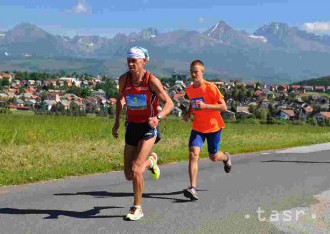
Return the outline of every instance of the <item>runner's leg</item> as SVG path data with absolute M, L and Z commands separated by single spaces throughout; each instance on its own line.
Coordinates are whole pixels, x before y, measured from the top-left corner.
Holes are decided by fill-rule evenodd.
M 144 184 L 143 173 L 145 169 L 151 166 L 150 160 L 146 159 L 151 151 L 156 139 L 156 137 L 154 137 L 147 140 L 140 140 L 138 147 L 138 151 L 137 154 L 136 159 L 133 164 L 133 181 L 134 201 L 134 205 L 141 205 L 142 203 L 142 195 L 144 187 Z
M 137 149 L 137 147 L 129 145 L 126 144 L 124 150 L 124 170 L 125 178 L 130 181 L 133 180 L 133 173 L 132 169 L 133 165 L 133 161 L 136 157 Z

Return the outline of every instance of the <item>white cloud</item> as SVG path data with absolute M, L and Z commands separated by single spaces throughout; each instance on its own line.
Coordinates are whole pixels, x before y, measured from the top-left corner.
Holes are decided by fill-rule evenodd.
M 306 23 L 303 25 L 304 29 L 308 32 L 314 33 L 318 33 L 323 34 L 321 33 L 326 33 L 330 32 L 330 22 L 309 22 L 311 23 Z
M 88 11 L 88 7 L 85 0 L 78 0 L 78 1 L 77 5 L 73 8 L 73 12 L 77 14 L 86 14 Z
M 204 23 L 205 20 L 204 17 L 199 17 L 198 21 L 200 22 L 198 23 Z

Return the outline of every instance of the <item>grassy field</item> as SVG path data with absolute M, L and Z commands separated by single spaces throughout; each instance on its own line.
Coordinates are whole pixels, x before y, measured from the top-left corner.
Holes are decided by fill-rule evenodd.
M 308 92 L 302 95 L 303 96 L 315 96 L 319 97 L 322 96 L 326 96 L 330 98 L 330 93 L 324 93 L 312 92 Z
M 123 165 L 124 129 L 122 123 L 119 139 L 114 139 L 111 135 L 111 130 L 113 123 L 113 119 L 100 117 L 40 116 L 11 114 L 13 115 L 0 115 L 0 185 L 19 184 L 51 179 L 62 178 L 66 176 L 106 172 L 122 169 Z M 227 124 L 222 136 L 221 149 L 235 154 L 318 143 L 330 142 L 330 128 L 305 125 L 299 126 L 289 125 Z M 155 146 L 155 150 L 160 156 L 160 164 L 187 160 L 187 145 L 190 132 L 190 125 L 177 118 L 170 118 L 163 121 L 161 125 L 162 141 Z M 203 157 L 207 157 L 206 146 L 201 153 Z

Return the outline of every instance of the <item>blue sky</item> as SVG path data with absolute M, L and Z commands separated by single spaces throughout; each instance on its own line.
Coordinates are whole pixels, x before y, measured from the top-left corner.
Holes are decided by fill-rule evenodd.
M 330 0 L 324 0 L 231 0 L 133 0 L 20 0 L 0 0 L 0 31 L 5 31 L 23 22 L 35 24 L 49 32 L 55 34 L 70 36 L 77 35 L 91 35 L 95 34 L 110 37 L 119 32 L 127 33 L 139 31 L 144 28 L 153 27 L 163 32 L 178 29 L 182 29 L 204 31 L 219 21 L 223 20 L 236 29 L 252 32 L 259 27 L 270 22 L 282 22 L 316 33 L 330 33 Z

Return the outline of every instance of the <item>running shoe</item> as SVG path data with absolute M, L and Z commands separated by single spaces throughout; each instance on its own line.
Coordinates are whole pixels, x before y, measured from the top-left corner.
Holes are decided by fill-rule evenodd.
M 130 210 L 126 217 L 126 220 L 131 221 L 135 221 L 141 219 L 144 215 L 142 209 L 143 208 L 137 208 L 139 207 L 132 206 L 130 209 Z
M 154 152 L 153 151 L 149 157 L 149 159 L 153 162 L 153 166 L 149 168 L 151 177 L 155 180 L 158 180 L 160 176 L 160 170 L 157 164 L 158 158 L 157 154 Z
M 230 158 L 230 154 L 228 152 L 224 152 L 224 154 L 227 156 L 227 160 L 222 162 L 224 163 L 224 169 L 226 173 L 229 173 L 230 172 L 232 167 L 232 163 Z
M 190 187 L 190 188 L 185 189 L 183 192 L 184 196 L 187 198 L 188 198 L 193 201 L 194 200 L 198 200 L 198 196 L 197 192 L 195 188 Z

